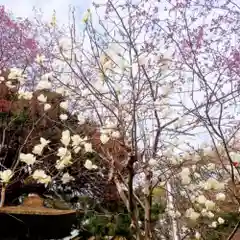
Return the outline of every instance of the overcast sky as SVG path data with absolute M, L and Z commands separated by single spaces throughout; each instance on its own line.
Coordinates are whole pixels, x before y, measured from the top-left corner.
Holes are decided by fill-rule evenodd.
M 6 9 L 11 11 L 16 17 L 26 17 L 30 18 L 33 17 L 33 7 L 39 8 L 43 11 L 45 20 L 46 19 L 51 19 L 52 14 L 54 9 L 56 11 L 57 19 L 59 23 L 66 23 L 68 20 L 68 14 L 69 6 L 75 6 L 77 11 L 78 16 L 81 17 L 81 16 L 91 4 L 91 0 L 86 0 L 82 1 L 76 0 L 0 0 L 0 5 L 4 5 Z

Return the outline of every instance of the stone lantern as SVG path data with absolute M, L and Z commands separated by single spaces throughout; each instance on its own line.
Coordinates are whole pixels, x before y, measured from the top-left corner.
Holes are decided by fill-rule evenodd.
M 69 235 L 71 230 L 72 226 L 76 220 L 76 210 L 63 210 L 48 208 L 44 206 L 42 198 L 35 194 L 30 194 L 24 201 L 21 205 L 17 206 L 7 206 L 0 208 L 0 235 L 1 239 L 12 240 L 21 240 L 30 239 L 34 240 L 53 239 L 60 239 L 65 237 Z

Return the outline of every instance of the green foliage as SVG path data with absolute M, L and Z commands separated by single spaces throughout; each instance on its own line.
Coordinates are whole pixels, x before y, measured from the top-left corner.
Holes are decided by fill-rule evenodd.
M 6 118 L 8 115 L 8 113 L 6 112 L 0 112 L 0 119 L 2 119 L 2 120 Z
M 100 237 L 100 239 L 104 237 L 105 236 L 116 236 L 118 235 L 128 237 L 130 236 L 129 225 L 130 227 L 130 219 L 128 215 L 129 214 L 102 214 L 102 215 L 94 211 L 91 211 L 86 214 L 82 222 L 83 223 L 82 230 L 84 230 L 90 233 L 90 235 Z
M 154 222 L 158 220 L 159 218 L 159 214 L 164 213 L 164 209 L 165 209 L 163 205 L 160 203 L 153 203 L 151 209 L 151 216 L 152 222 Z M 139 210 L 139 217 L 141 221 L 144 221 L 144 211 L 141 207 Z
M 21 111 L 19 114 L 15 115 L 13 115 L 13 119 L 15 124 L 21 124 L 25 123 L 28 119 L 28 115 L 26 111 Z
M 93 205 L 89 202 L 92 208 L 93 206 L 95 210 L 85 210 L 84 218 L 79 218 L 80 227 L 81 231 L 85 233 L 88 232 L 90 236 L 94 236 L 99 237 L 96 239 L 104 239 L 104 236 L 123 236 L 130 240 L 132 232 L 131 233 L 130 229 L 131 220 L 129 215 L 126 210 L 120 206 L 117 207 L 114 212 L 109 212 L 107 211 L 103 212 L 99 212 L 100 208 L 97 204 Z M 156 222 L 159 218 L 159 214 L 164 213 L 164 208 L 161 204 L 157 203 L 153 205 L 151 211 L 152 223 Z M 139 207 L 140 220 L 144 222 L 144 211 Z M 82 205 L 86 205 L 87 198 L 81 198 Z
M 205 237 L 205 239 L 212 240 L 225 240 L 233 230 L 237 223 L 240 219 L 239 213 L 233 212 L 229 212 L 231 213 L 223 213 L 219 214 L 219 217 L 223 218 L 225 221 L 225 223 L 221 225 L 218 225 L 218 227 L 214 229 L 209 229 L 203 234 Z

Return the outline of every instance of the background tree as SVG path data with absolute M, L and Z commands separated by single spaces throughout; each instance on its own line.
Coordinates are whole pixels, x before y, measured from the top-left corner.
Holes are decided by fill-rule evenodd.
M 1 68 L 9 68 L 14 66 L 23 68 L 27 66 L 34 61 L 38 53 L 39 48 L 39 44 L 35 37 L 35 30 L 32 24 L 29 20 L 25 19 L 18 18 L 14 19 L 12 15 L 5 10 L 4 6 L 0 6 L 0 16 L 1 22 L 0 26 L 1 38 L 1 59 L 0 64 Z

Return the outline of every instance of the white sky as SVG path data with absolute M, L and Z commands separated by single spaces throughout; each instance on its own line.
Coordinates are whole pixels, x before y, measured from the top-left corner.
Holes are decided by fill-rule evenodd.
M 90 5 L 91 4 L 91 0 L 78 1 L 76 0 L 0 0 L 0 5 L 4 5 L 7 10 L 11 11 L 14 15 L 14 16 L 19 17 L 32 18 L 34 14 L 33 11 L 33 7 L 40 8 L 44 14 L 44 17 L 46 20 L 51 19 L 53 11 L 54 10 L 56 11 L 56 15 L 57 17 L 58 23 L 62 24 L 67 23 L 68 19 L 68 14 L 69 6 L 75 6 L 77 11 L 77 15 L 80 17 Z

